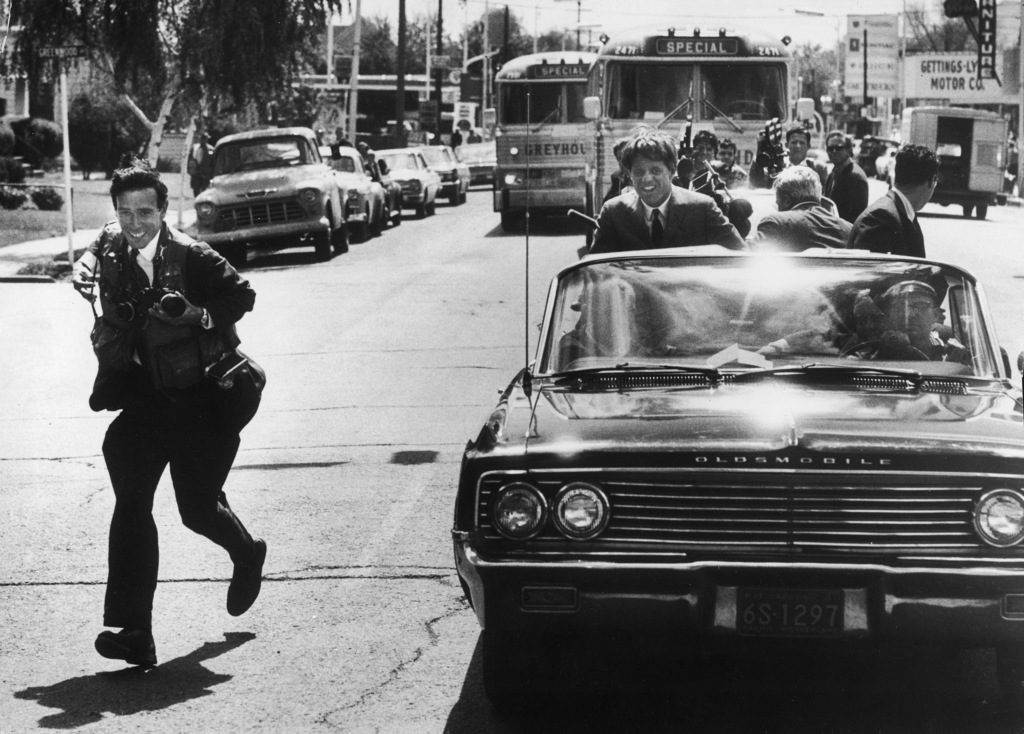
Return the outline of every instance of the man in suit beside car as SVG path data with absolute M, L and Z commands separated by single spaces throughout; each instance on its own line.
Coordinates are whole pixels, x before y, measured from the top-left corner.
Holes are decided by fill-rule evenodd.
M 841 218 L 852 224 L 867 207 L 869 192 L 868 182 L 865 172 L 853 159 L 853 141 L 842 131 L 832 131 L 826 137 L 826 151 L 833 167 L 827 178 L 824 189 L 824 195 L 833 201 Z
M 757 223 L 757 236 L 751 240 L 761 249 L 772 249 L 798 251 L 813 247 L 834 248 L 846 248 L 852 224 L 839 217 L 828 198 L 823 200 L 820 179 L 815 171 L 805 166 L 792 166 L 781 171 L 775 179 L 773 185 L 778 212 L 767 214 Z
M 925 257 L 924 239 L 916 215 L 930 199 L 938 182 L 939 161 L 927 146 L 905 145 L 895 155 L 894 186 L 887 194 L 873 203 L 855 220 L 849 241 L 849 248 L 869 250 L 873 252 Z
M 634 188 L 606 202 L 600 211 L 590 253 L 612 252 L 653 248 L 711 244 L 719 244 L 731 249 L 745 249 L 745 242 L 711 197 L 672 185 L 672 177 L 676 170 L 678 142 L 668 133 L 652 128 L 644 128 L 633 134 L 623 147 L 621 154 L 622 167 L 628 173 Z

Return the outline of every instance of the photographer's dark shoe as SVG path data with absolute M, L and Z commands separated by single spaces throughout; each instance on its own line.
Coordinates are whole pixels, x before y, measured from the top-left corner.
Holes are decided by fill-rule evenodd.
M 262 571 L 267 551 L 267 545 L 262 539 L 254 540 L 254 558 L 247 564 L 235 564 L 232 578 L 227 595 L 227 611 L 233 616 L 238 616 L 246 612 L 256 600 L 260 592 L 262 577 Z
M 102 657 L 110 659 L 122 660 L 132 665 L 147 667 L 154 667 L 157 663 L 154 640 L 150 630 L 126 628 L 116 633 L 108 630 L 101 632 L 95 640 L 95 648 Z

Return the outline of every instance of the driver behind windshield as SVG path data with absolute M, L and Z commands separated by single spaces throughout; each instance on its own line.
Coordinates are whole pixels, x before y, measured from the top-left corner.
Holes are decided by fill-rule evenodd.
M 927 359 L 933 361 L 951 361 L 971 364 L 970 353 L 952 334 L 951 328 L 945 324 L 945 311 L 939 305 L 940 299 L 932 286 L 922 281 L 911 280 L 895 284 L 885 291 L 879 299 L 879 305 L 886 318 L 886 328 L 879 339 L 875 359 Z

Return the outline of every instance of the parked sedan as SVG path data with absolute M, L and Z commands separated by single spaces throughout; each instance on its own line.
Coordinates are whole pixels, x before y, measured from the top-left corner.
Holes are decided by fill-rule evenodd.
M 470 168 L 470 185 L 485 184 L 493 184 L 494 178 L 494 172 L 497 162 L 496 146 L 493 140 L 485 143 L 469 143 L 458 146 L 455 151 L 458 158 Z
M 350 242 L 363 242 L 372 237 L 378 236 L 388 220 L 384 189 L 379 182 L 374 181 L 360 153 L 354 147 L 338 146 L 320 146 L 320 152 L 324 159 L 334 171 L 340 187 L 345 191 L 345 210 Z
M 447 198 L 452 206 L 465 203 L 471 177 L 469 167 L 458 159 L 452 149 L 445 145 L 422 146 L 420 149 L 429 167 L 439 175 L 441 180 L 441 189 L 439 195 Z
M 440 176 L 429 168 L 420 148 L 395 148 L 375 151 L 376 159 L 379 165 L 384 164 L 380 172 L 390 176 L 401 184 L 402 191 L 403 207 L 414 209 L 419 218 L 435 214 L 436 200 L 441 185 Z
M 519 369 L 462 457 L 453 535 L 456 571 L 482 627 L 483 690 L 499 708 L 518 709 L 559 684 L 562 672 L 626 652 L 656 672 L 658 659 L 763 645 L 766 650 L 813 649 L 823 653 L 934 644 L 994 648 L 1008 708 L 1024 702 L 1024 424 L 1020 383 L 995 338 L 980 285 L 962 268 L 931 261 L 841 251 L 772 255 L 681 248 L 589 256 L 557 273 L 550 289 L 535 361 Z

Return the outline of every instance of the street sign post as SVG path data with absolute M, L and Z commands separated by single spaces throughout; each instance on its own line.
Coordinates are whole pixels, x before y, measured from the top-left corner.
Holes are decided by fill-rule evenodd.
M 83 46 L 77 45 L 67 45 L 63 46 L 46 46 L 39 49 L 39 58 L 60 60 L 60 81 L 61 116 L 63 151 L 63 163 L 65 198 L 64 210 L 68 244 L 69 263 L 74 263 L 74 250 L 73 233 L 74 229 L 73 208 L 73 192 L 71 184 L 71 173 L 70 156 L 67 75 L 67 61 L 84 56 L 85 50 Z

